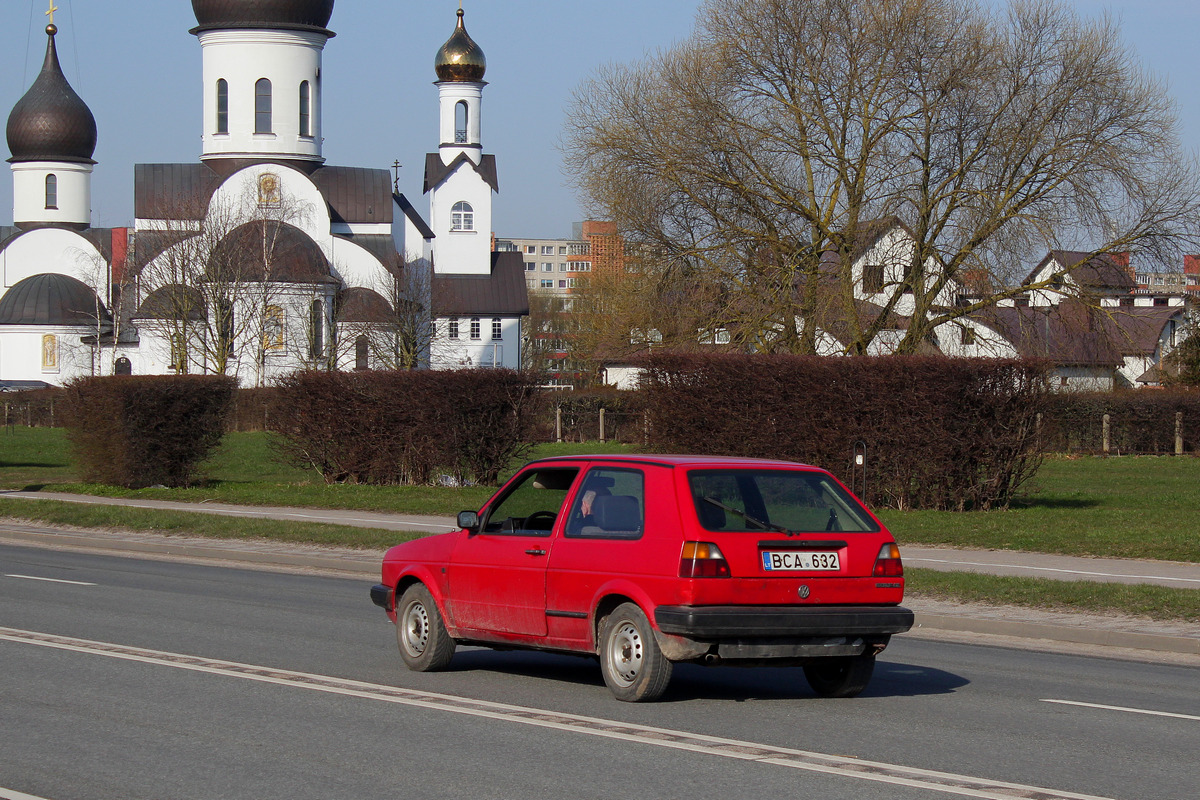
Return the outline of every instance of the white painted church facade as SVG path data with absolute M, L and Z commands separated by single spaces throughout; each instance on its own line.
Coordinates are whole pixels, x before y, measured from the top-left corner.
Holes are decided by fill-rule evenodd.
M 426 156 L 427 221 L 393 185 L 388 170 L 329 166 L 322 156 L 322 63 L 334 0 L 278 0 L 269 3 L 193 0 L 204 82 L 202 151 L 196 164 L 136 164 L 133 229 L 98 229 L 90 227 L 90 183 L 97 132 L 92 114 L 64 77 L 55 52 L 53 23 L 49 28 L 43 70 L 9 116 L 7 134 L 14 177 L 14 227 L 0 229 L 0 385 L 10 388 L 63 383 L 82 374 L 227 373 L 252 387 L 300 368 L 375 369 L 411 366 L 520 366 L 520 318 L 529 312 L 521 261 L 491 250 L 491 202 L 497 186 L 495 158 L 482 151 L 483 53 L 466 32 L 461 9 L 456 29 L 434 58 L 439 98 L 439 150 Z

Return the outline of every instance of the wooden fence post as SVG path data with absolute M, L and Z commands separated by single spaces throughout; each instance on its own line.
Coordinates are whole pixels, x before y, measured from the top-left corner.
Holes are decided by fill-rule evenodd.
M 606 443 L 605 413 L 605 410 L 602 406 L 599 411 L 599 440 L 601 444 Z
M 1175 447 L 1174 449 L 1175 455 L 1182 455 L 1184 451 L 1183 446 L 1183 412 L 1176 412 L 1175 417 Z
M 556 443 L 563 443 L 562 428 L 562 416 L 561 405 L 556 405 Z
M 1110 433 L 1110 415 L 1104 413 L 1102 423 L 1102 448 L 1104 456 L 1108 456 L 1110 452 L 1110 444 L 1111 440 Z

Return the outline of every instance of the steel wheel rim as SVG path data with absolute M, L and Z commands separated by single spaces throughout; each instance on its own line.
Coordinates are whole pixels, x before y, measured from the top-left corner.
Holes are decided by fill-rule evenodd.
M 630 686 L 637 680 L 644 662 L 644 650 L 642 636 L 636 625 L 629 621 L 623 621 L 613 632 L 609 639 L 606 655 L 610 673 L 618 684 L 624 687 Z
M 429 615 L 423 604 L 419 602 L 414 602 L 408 606 L 402 618 L 403 630 L 403 642 L 407 651 L 412 654 L 418 656 L 424 653 L 429 639 Z

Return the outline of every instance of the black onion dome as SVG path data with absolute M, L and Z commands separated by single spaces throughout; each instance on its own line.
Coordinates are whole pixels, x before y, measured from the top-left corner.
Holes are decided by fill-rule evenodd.
M 95 164 L 92 158 L 97 142 L 97 128 L 94 116 L 86 104 L 70 86 L 61 70 L 54 41 L 55 26 L 47 26 L 48 45 L 42 70 L 30 88 L 14 107 L 7 121 L 7 140 L 11 155 L 10 162 L 52 161 Z
M 486 70 L 486 59 L 482 50 L 467 33 L 464 22 L 464 11 L 460 8 L 457 13 L 458 21 L 454 33 L 438 51 L 435 60 L 435 71 L 440 81 L 477 82 L 482 81 Z
M 275 28 L 313 30 L 333 36 L 327 27 L 333 12 L 334 0 L 192 0 L 193 10 L 199 26 L 191 30 L 193 34 L 207 30 L 230 28 Z
M 44 273 L 28 277 L 16 283 L 0 299 L 0 325 L 75 325 L 96 324 L 98 310 L 101 322 L 111 319 L 106 309 L 98 301 L 96 293 L 84 283 L 70 276 L 56 273 Z

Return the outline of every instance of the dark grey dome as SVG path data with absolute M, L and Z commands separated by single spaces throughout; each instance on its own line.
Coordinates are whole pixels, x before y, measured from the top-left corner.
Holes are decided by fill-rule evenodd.
M 336 318 L 338 322 L 355 323 L 396 323 L 396 316 L 390 304 L 385 298 L 375 291 L 364 287 L 349 287 L 339 294 Z
M 210 254 L 205 274 L 210 280 L 227 281 L 321 283 L 335 283 L 329 262 L 318 245 L 303 231 L 287 223 L 259 220 L 238 226 L 222 239 Z
M 435 71 L 440 81 L 478 82 L 483 80 L 486 69 L 486 59 L 482 50 L 467 33 L 464 22 L 464 11 L 459 8 L 457 26 L 450 38 L 438 51 L 435 58 Z
M 303 29 L 320 31 L 332 36 L 327 27 L 333 11 L 334 0 L 191 0 L 198 25 L 191 33 L 212 29 L 233 28 L 270 28 Z
M 44 64 L 40 73 L 30 88 L 14 107 L 7 121 L 7 140 L 11 155 L 10 162 L 55 161 L 92 164 L 97 141 L 97 126 L 92 112 L 71 87 L 62 72 L 54 44 L 55 25 L 47 27 L 48 43 Z
M 98 308 L 101 322 L 110 321 L 111 317 L 103 305 L 99 303 L 96 293 L 84 283 L 70 276 L 54 273 L 46 273 L 31 276 L 20 281 L 10 288 L 0 300 L 0 325 L 96 325 Z

